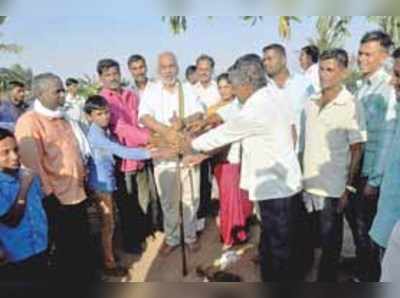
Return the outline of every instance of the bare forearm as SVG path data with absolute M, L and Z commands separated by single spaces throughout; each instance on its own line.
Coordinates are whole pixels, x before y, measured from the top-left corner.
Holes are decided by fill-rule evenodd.
M 359 174 L 360 164 L 362 156 L 363 150 L 363 146 L 361 143 L 357 143 L 350 146 L 351 154 L 351 159 L 350 163 L 349 172 L 347 183 L 347 185 L 353 185 L 355 177 Z

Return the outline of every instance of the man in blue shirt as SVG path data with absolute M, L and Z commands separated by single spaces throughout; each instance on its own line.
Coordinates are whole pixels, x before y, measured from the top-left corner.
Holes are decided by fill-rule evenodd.
M 101 234 L 103 249 L 103 270 L 106 275 L 117 276 L 123 276 L 127 274 L 127 270 L 117 265 L 114 257 L 113 244 L 113 236 L 114 216 L 112 194 L 117 190 L 115 172 L 115 161 L 114 156 L 124 159 L 139 160 L 144 160 L 154 158 L 167 158 L 170 150 L 164 149 L 160 149 L 156 151 L 152 151 L 142 148 L 131 148 L 123 146 L 113 140 L 109 130 L 110 118 L 110 113 L 107 102 L 102 96 L 96 95 L 88 98 L 85 104 L 84 109 L 90 122 L 91 122 L 88 133 L 88 140 L 90 144 L 92 153 L 92 157 L 89 162 L 89 189 L 92 191 L 98 205 L 102 218 Z
M 20 115 L 24 113 L 28 109 L 29 105 L 25 101 L 25 85 L 22 83 L 17 81 L 13 81 L 8 84 L 8 99 L 4 100 L 5 101 L 0 101 L 0 127 L 13 131 L 15 126 L 15 124 Z
M 345 214 L 351 228 L 356 248 L 357 263 L 356 278 L 361 281 L 378 281 L 380 273 L 379 250 L 368 235 L 376 213 L 378 199 L 383 176 L 383 172 L 388 159 L 389 150 L 394 136 L 396 125 L 396 104 L 395 91 L 390 82 L 391 78 L 384 68 L 385 61 L 389 58 L 389 53 L 393 44 L 390 35 L 380 31 L 373 31 L 365 34 L 361 39 L 358 56 L 358 64 L 363 77 L 360 86 L 355 95 L 362 104 L 365 112 L 368 138 L 365 147 L 359 178 L 354 184 L 347 186 L 357 194 L 350 199 Z
M 45 279 L 47 268 L 47 260 L 45 253 L 47 246 L 47 219 L 42 204 L 43 195 L 41 191 L 40 182 L 39 178 L 35 176 L 31 173 L 20 169 L 20 165 L 16 142 L 12 133 L 0 127 L 0 246 L 4 252 L 7 265 L 0 270 L 0 280 L 17 281 L 29 281 Z

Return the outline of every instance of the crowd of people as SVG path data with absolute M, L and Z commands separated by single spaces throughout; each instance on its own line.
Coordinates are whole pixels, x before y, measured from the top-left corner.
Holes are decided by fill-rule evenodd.
M 224 72 L 214 78 L 215 60 L 207 55 L 201 55 L 186 71 L 186 82 L 180 82 L 178 59 L 173 52 L 161 52 L 158 57 L 158 79 L 148 79 L 146 59 L 140 55 L 132 55 L 126 63 L 134 81 L 129 87 L 122 84 L 120 64 L 111 58 L 98 61 L 97 72 L 102 88 L 98 94 L 84 98 L 79 95 L 79 81 L 73 78 L 66 79 L 66 91 L 60 77 L 49 72 L 35 76 L 32 85 L 33 101 L 25 102 L 26 86 L 21 82 L 9 82 L 8 98 L 0 103 L 0 280 L 15 281 L 73 280 L 81 282 L 95 280 L 101 274 L 124 277 L 129 271 L 120 262 L 119 253 L 140 254 L 146 249 L 146 238 L 159 229 L 165 236 L 160 251 L 161 257 L 168 257 L 183 241 L 189 253 L 201 253 L 201 233 L 214 211 L 213 188 L 217 185 L 219 201 L 216 222 L 224 252 L 249 240 L 249 223 L 256 221 L 261 229 L 258 260 L 263 281 L 302 281 L 312 265 L 317 247 L 322 251 L 318 269 L 318 281 L 337 282 L 339 267 L 347 262 L 351 264 L 352 282 L 366 282 L 399 280 L 400 226 L 395 227 L 400 218 L 400 114 L 400 48 L 395 50 L 390 35 L 380 31 L 365 33 L 360 42 L 357 60 L 361 77 L 353 91 L 345 87 L 350 72 L 348 52 L 338 47 L 321 52 L 312 44 L 301 49 L 299 59 L 302 73 L 293 73 L 288 67 L 286 50 L 281 44 L 269 44 L 258 54 L 248 54 L 239 58 Z M 341 257 L 345 218 L 350 226 L 356 251 L 355 260 Z M 99 246 L 92 232 L 88 206 L 95 206 L 100 219 Z

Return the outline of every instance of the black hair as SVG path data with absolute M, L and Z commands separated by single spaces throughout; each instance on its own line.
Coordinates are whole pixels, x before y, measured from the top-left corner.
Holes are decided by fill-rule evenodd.
M 185 72 L 185 76 L 187 80 L 188 79 L 190 75 L 191 75 L 196 72 L 196 67 L 195 65 L 191 65 L 187 67 Z
M 224 80 L 228 82 L 230 85 L 231 83 L 229 76 L 229 73 L 223 73 L 219 75 L 218 76 L 216 80 L 219 85 L 220 81 Z
M 133 63 L 140 61 L 144 61 L 143 62 L 146 66 L 146 61 L 144 57 L 143 56 L 138 54 L 133 54 L 135 55 L 130 56 L 128 59 L 127 63 L 128 67 Z
M 303 51 L 306 55 L 310 57 L 312 62 L 315 63 L 317 63 L 319 60 L 319 54 L 320 56 L 319 48 L 317 46 L 313 45 L 309 45 L 304 47 L 303 47 L 301 51 Z
M 270 50 L 274 50 L 278 52 L 284 57 L 286 57 L 286 52 L 285 47 L 280 44 L 271 44 L 269 45 L 264 47 L 263 49 L 263 53 L 264 53 Z
M 116 67 L 120 72 L 120 66 L 118 62 L 112 59 L 103 59 L 99 61 L 97 65 L 97 72 L 100 76 L 106 70 L 108 70 L 109 68 Z
M 334 59 L 340 65 L 345 68 L 347 68 L 349 63 L 349 60 L 347 52 L 344 49 L 340 48 L 333 48 L 335 49 L 330 49 L 323 52 L 320 57 L 320 61 L 322 61 L 330 59 Z
M 9 83 L 8 81 L 7 88 L 9 90 L 11 90 L 17 87 L 24 88 L 25 86 L 25 85 L 23 82 L 19 81 L 10 81 Z
M 363 36 L 361 40 L 361 44 L 363 44 L 374 41 L 379 42 L 382 47 L 387 51 L 389 51 L 393 45 L 393 43 L 392 39 L 390 35 L 382 31 L 372 31 L 368 32 Z
M 214 69 L 215 65 L 215 61 L 214 60 L 211 56 L 204 54 L 200 55 L 196 60 L 196 65 L 197 65 L 201 62 L 199 61 L 207 60 L 209 63 L 212 69 Z
M 1 141 L 6 138 L 8 137 L 15 138 L 13 133 L 10 131 L 6 129 L 2 128 L 0 128 L 0 141 Z
M 393 58 L 396 59 L 400 58 L 400 47 L 396 49 L 395 49 L 392 55 Z
M 85 113 L 89 115 L 94 111 L 97 110 L 103 110 L 107 108 L 108 106 L 108 104 L 106 100 L 103 96 L 97 95 L 92 95 L 94 96 L 89 96 L 85 103 L 84 108 Z
M 77 79 L 73 78 L 67 78 L 66 82 L 65 83 L 65 84 L 67 87 L 72 85 L 76 85 L 80 83 L 79 82 Z

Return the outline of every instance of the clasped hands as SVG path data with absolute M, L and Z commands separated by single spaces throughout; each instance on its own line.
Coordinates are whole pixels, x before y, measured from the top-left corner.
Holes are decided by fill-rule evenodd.
M 201 154 L 194 154 L 191 145 L 192 140 L 204 127 L 204 121 L 200 118 L 196 117 L 190 121 L 184 121 L 181 119 L 174 113 L 173 117 L 169 120 L 170 124 L 160 133 L 152 133 L 149 143 L 148 148 L 154 152 L 159 151 L 163 151 L 162 157 L 155 159 L 175 160 L 179 157 L 183 158 L 182 162 L 184 166 L 195 166 L 208 157 L 207 155 Z

